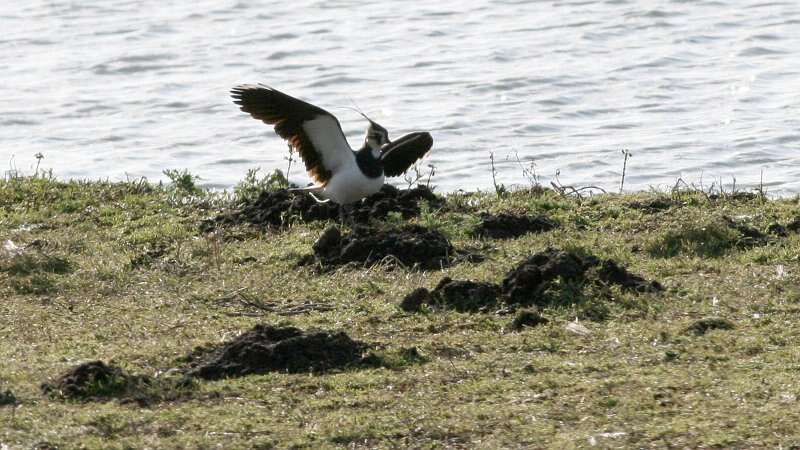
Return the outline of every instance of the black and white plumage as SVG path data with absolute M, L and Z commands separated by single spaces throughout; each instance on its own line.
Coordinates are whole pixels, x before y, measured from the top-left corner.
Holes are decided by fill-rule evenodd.
M 265 85 L 244 84 L 233 88 L 231 92 L 234 102 L 253 117 L 274 126 L 275 132 L 289 143 L 304 161 L 308 173 L 316 185 L 302 189 L 318 194 L 339 204 L 349 204 L 379 191 L 383 184 L 385 176 L 399 176 L 430 150 L 433 142 L 431 135 L 426 132 L 417 132 L 406 135 L 393 142 L 389 140 L 387 130 L 365 116 L 369 122 L 363 146 L 355 152 L 348 143 L 336 117 L 321 108 L 290 96 Z

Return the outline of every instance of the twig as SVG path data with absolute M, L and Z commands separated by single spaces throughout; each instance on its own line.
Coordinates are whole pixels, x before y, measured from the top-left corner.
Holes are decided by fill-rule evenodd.
M 624 156 L 623 168 L 620 186 L 620 193 L 624 192 L 623 191 L 624 183 L 625 179 L 627 162 L 628 158 L 632 156 L 632 155 L 629 150 L 623 148 L 622 152 Z
M 581 199 L 583 198 L 582 191 L 588 190 L 591 195 L 591 190 L 596 190 L 600 191 L 605 194 L 607 191 L 601 187 L 593 185 L 583 186 L 577 188 L 573 186 L 569 185 L 564 185 L 561 183 L 559 178 L 560 174 L 560 170 L 557 170 L 553 181 L 551 181 L 551 185 L 559 194 L 563 196 L 574 195 L 576 198 Z
M 37 160 L 34 177 L 38 177 L 40 161 L 44 158 L 44 156 L 41 152 L 37 152 L 34 156 Z

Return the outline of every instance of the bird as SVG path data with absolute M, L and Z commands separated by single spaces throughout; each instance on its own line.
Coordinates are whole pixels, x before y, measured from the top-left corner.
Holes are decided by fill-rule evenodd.
M 363 145 L 357 150 L 351 148 L 336 117 L 324 109 L 284 93 L 264 84 L 241 84 L 231 89 L 231 96 L 240 109 L 255 118 L 273 126 L 276 134 L 285 140 L 300 156 L 310 177 L 315 182 L 312 186 L 295 190 L 308 192 L 319 201 L 332 201 L 344 207 L 378 192 L 382 188 L 385 178 L 402 175 L 431 149 L 433 142 L 431 134 L 427 132 L 413 132 L 391 142 L 387 129 L 361 113 L 368 123 Z M 325 198 L 320 200 L 316 195 Z

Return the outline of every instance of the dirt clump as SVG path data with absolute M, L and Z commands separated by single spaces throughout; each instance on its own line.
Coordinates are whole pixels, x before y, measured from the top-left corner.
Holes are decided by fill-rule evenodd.
M 486 237 L 500 239 L 508 239 L 518 237 L 528 233 L 536 233 L 549 231 L 558 227 L 560 225 L 553 220 L 543 215 L 519 215 L 507 213 L 501 213 L 496 215 L 485 213 L 481 215 L 481 221 L 472 231 L 473 235 L 479 237 Z
M 710 317 L 708 318 L 700 319 L 691 324 L 690 326 L 685 329 L 685 333 L 689 334 L 693 334 L 697 336 L 701 336 L 712 330 L 731 330 L 735 328 L 734 323 L 727 319 L 715 317 Z
M 786 229 L 793 232 L 798 233 L 800 233 L 800 216 L 798 216 L 793 219 L 786 225 Z
M 80 364 L 68 370 L 51 382 L 45 382 L 40 386 L 43 393 L 53 398 L 68 400 L 95 401 L 106 401 L 112 399 L 117 399 L 122 403 L 134 402 L 142 406 L 146 406 L 156 402 L 177 400 L 181 398 L 188 397 L 194 386 L 189 379 L 158 379 L 145 375 L 129 374 L 119 367 L 112 364 L 107 364 L 102 361 L 92 361 Z
M 766 231 L 770 234 L 776 235 L 780 237 L 787 237 L 789 234 L 789 232 L 796 233 L 800 233 L 800 216 L 798 216 L 789 221 L 785 226 L 779 223 L 771 223 Z
M 305 332 L 293 327 L 276 327 L 260 324 L 236 338 L 220 345 L 197 349 L 186 358 L 191 363 L 187 376 L 205 379 L 216 379 L 266 373 L 273 371 L 296 373 L 313 371 L 322 372 L 360 363 L 366 344 L 352 339 L 343 332 L 334 333 L 325 331 L 317 331 Z
M 428 188 L 420 185 L 410 189 L 399 189 L 389 185 L 384 185 L 380 191 L 355 204 L 352 210 L 353 219 L 358 223 L 368 223 L 370 219 L 383 219 L 393 212 L 399 213 L 405 220 L 419 215 L 421 211 L 420 202 L 425 200 L 431 208 L 441 207 L 445 202 L 443 198 L 436 195 Z
M 81 399 L 86 400 L 117 397 L 124 395 L 130 388 L 140 384 L 149 382 L 147 377 L 131 375 L 116 365 L 108 365 L 101 361 L 92 361 L 80 364 L 68 370 L 58 377 L 54 382 L 41 384 L 41 388 L 44 393 L 51 396 L 72 399 Z
M 658 198 L 638 201 L 633 201 L 627 204 L 629 208 L 642 210 L 651 213 L 667 210 L 675 206 L 680 206 L 682 202 L 666 197 L 656 197 Z
M 766 245 L 769 241 L 769 237 L 757 229 L 747 224 L 743 221 L 732 218 L 727 216 L 723 216 L 723 220 L 727 225 L 730 228 L 738 232 L 741 236 L 737 244 L 738 247 L 743 248 L 747 248 Z
M 649 281 L 638 275 L 630 273 L 627 269 L 619 265 L 614 260 L 601 260 L 594 270 L 601 281 L 611 284 L 617 284 L 623 288 L 639 292 L 655 292 L 663 290 L 663 286 L 656 280 Z
M 441 232 L 418 225 L 413 224 L 399 227 L 381 228 L 365 226 L 357 226 L 349 233 L 344 235 L 335 227 L 329 227 L 313 245 L 314 258 L 302 263 L 317 262 L 324 268 L 339 266 L 350 263 L 372 265 L 390 257 L 408 267 L 416 267 L 426 270 L 436 269 L 450 264 L 454 249 L 448 240 Z
M 280 228 L 297 221 L 305 223 L 328 220 L 339 220 L 341 206 L 331 202 L 319 203 L 309 193 L 280 189 L 271 191 L 263 191 L 256 199 L 245 202 L 236 209 L 225 211 L 216 216 L 201 223 L 201 232 L 209 232 L 220 226 L 247 224 L 265 228 Z M 380 191 L 356 203 L 349 209 L 348 214 L 352 215 L 351 220 L 357 223 L 367 223 L 372 219 L 385 219 L 391 212 L 396 212 L 406 219 L 420 215 L 420 201 L 426 201 L 433 207 L 438 207 L 444 204 L 444 199 L 436 195 L 428 187 L 418 186 L 412 189 L 398 189 L 390 185 L 384 185 Z
M 43 383 L 41 387 L 44 393 L 55 396 L 74 399 L 84 399 L 96 397 L 112 397 L 126 390 L 130 382 L 130 376 L 117 366 L 108 365 L 101 361 L 92 361 L 75 366 L 61 375 L 53 383 Z
M 552 302 L 553 296 L 548 291 L 565 289 L 570 283 L 578 287 L 587 283 L 600 282 L 619 285 L 623 289 L 639 292 L 656 292 L 664 289 L 659 282 L 646 280 L 638 275 L 632 274 L 612 260 L 603 260 L 591 255 L 579 255 L 573 252 L 549 248 L 530 257 L 508 272 L 502 283 L 502 290 L 507 302 L 512 304 L 546 306 Z
M 455 310 L 461 312 L 480 312 L 496 307 L 500 296 L 500 287 L 494 283 L 480 282 L 468 280 L 453 280 L 448 277 L 444 277 L 433 291 L 422 288 L 415 289 L 401 301 L 400 308 L 408 312 L 419 311 L 425 305 L 435 308 Z
M 443 278 L 433 290 L 422 288 L 415 289 L 400 302 L 399 307 L 408 312 L 420 311 L 426 304 L 435 309 L 448 309 L 463 312 L 480 312 L 495 311 L 499 314 L 512 312 L 521 307 L 545 307 L 558 304 L 580 304 L 581 315 L 591 320 L 604 320 L 610 312 L 604 302 L 591 301 L 588 292 L 601 300 L 609 296 L 608 285 L 615 285 L 624 290 L 639 293 L 663 291 L 663 286 L 656 281 L 650 281 L 629 271 L 612 260 L 551 248 L 547 249 L 533 255 L 508 272 L 500 285 L 488 282 L 465 280 L 453 280 L 448 277 Z M 521 314 L 518 327 L 530 322 L 543 323 L 530 314 Z
M 526 309 L 518 312 L 516 316 L 508 326 L 509 331 L 520 331 L 527 327 L 535 327 L 541 325 L 546 324 L 550 321 L 541 315 L 538 311 Z
M 423 287 L 415 289 L 403 298 L 399 305 L 402 310 L 408 312 L 416 312 L 421 310 L 424 305 L 428 305 L 432 302 L 430 291 Z

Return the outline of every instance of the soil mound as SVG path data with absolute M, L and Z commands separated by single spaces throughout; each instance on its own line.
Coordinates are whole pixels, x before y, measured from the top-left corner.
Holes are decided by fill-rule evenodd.
M 246 203 L 237 209 L 221 213 L 215 218 L 204 221 L 201 225 L 201 231 L 206 232 L 212 231 L 218 226 L 246 224 L 268 228 L 279 228 L 295 221 L 308 222 L 339 219 L 340 206 L 332 202 L 320 203 L 306 193 L 281 189 L 274 191 L 264 191 L 254 200 Z M 419 215 L 420 211 L 419 201 L 425 200 L 435 208 L 444 204 L 444 199 L 436 195 L 429 189 L 423 186 L 401 190 L 389 185 L 384 185 L 380 191 L 353 205 L 349 212 L 356 223 L 367 223 L 371 219 L 385 219 L 390 212 L 397 212 L 407 219 Z
M 718 329 L 723 330 L 731 330 L 735 328 L 734 323 L 724 318 L 712 317 L 701 319 L 696 321 L 686 328 L 685 332 L 699 336 L 705 335 L 709 331 Z
M 594 270 L 601 281 L 611 284 L 616 284 L 625 289 L 641 292 L 655 292 L 663 290 L 663 286 L 657 281 L 649 281 L 638 275 L 628 272 L 626 268 L 619 266 L 614 260 L 601 260 Z
M 189 397 L 194 386 L 190 380 L 165 378 L 159 379 L 144 375 L 136 375 L 127 373 L 118 366 L 107 364 L 101 361 L 92 361 L 75 366 L 58 377 L 55 381 L 41 384 L 41 390 L 47 395 L 54 398 L 87 401 L 105 401 L 116 398 L 122 403 L 134 402 L 142 406 L 147 406 L 157 402 L 166 401 L 172 401 Z
M 528 233 L 536 233 L 548 231 L 558 227 L 558 223 L 543 215 L 531 216 L 526 216 L 504 213 L 496 215 L 488 214 L 481 214 L 481 221 L 472 232 L 473 236 L 506 239 L 518 237 Z
M 42 383 L 41 388 L 44 393 L 53 396 L 74 399 L 85 399 L 117 397 L 126 392 L 132 386 L 147 382 L 146 377 L 129 375 L 119 367 L 112 365 L 108 365 L 101 361 L 92 361 L 75 366 L 61 375 L 53 383 Z
M 580 255 L 572 252 L 549 248 L 530 257 L 508 272 L 501 285 L 467 280 L 453 280 L 448 277 L 443 278 L 432 292 L 424 288 L 415 289 L 400 302 L 400 308 L 408 312 L 419 311 L 425 304 L 435 308 L 450 309 L 462 312 L 483 312 L 496 308 L 504 311 L 513 310 L 520 306 L 549 306 L 566 299 L 571 303 L 579 303 L 585 299 L 583 291 L 586 286 L 619 285 L 622 289 L 640 293 L 661 291 L 664 287 L 656 281 L 649 281 L 638 275 L 632 273 L 612 260 L 604 260 L 591 255 Z M 602 302 L 587 302 L 585 310 L 589 317 L 600 319 L 604 316 L 604 307 Z M 529 314 L 521 316 L 519 326 L 525 326 L 530 319 L 532 325 L 537 319 Z
M 450 309 L 462 312 L 475 312 L 484 311 L 497 306 L 500 295 L 500 287 L 496 284 L 484 282 L 478 282 L 467 280 L 453 280 L 448 277 L 444 277 L 432 292 L 424 288 L 419 288 L 413 291 L 401 302 L 400 306 L 403 310 L 411 312 L 420 310 L 424 304 L 436 308 Z
M 418 267 L 426 270 L 435 269 L 448 265 L 455 249 L 441 232 L 418 225 L 407 225 L 402 227 L 384 229 L 365 226 L 356 226 L 352 232 L 343 236 L 337 227 L 329 227 L 313 245 L 314 257 L 323 267 L 339 266 L 349 263 L 357 263 L 371 265 L 379 262 L 388 257 L 393 257 L 408 267 Z
M 633 209 L 643 210 L 650 213 L 667 210 L 675 206 L 681 206 L 680 202 L 668 197 L 657 197 L 657 198 L 639 201 L 631 201 L 627 206 Z
M 187 376 L 205 379 L 216 379 L 266 373 L 272 371 L 283 371 L 293 373 L 313 371 L 320 372 L 344 367 L 360 362 L 366 345 L 352 339 L 343 332 L 333 333 L 323 331 L 305 332 L 293 327 L 278 328 L 260 324 L 233 340 L 216 347 L 202 348 L 194 352 L 187 357 L 192 366 Z
M 531 310 L 521 310 L 507 327 L 511 331 L 520 331 L 528 327 L 535 327 L 549 323 L 548 319 L 540 315 L 537 311 Z
M 736 245 L 742 248 L 747 248 L 766 245 L 769 241 L 769 237 L 754 227 L 750 226 L 746 223 L 724 215 L 723 218 L 728 227 L 738 232 L 741 236 Z
M 593 256 L 582 256 L 572 252 L 549 248 L 544 251 L 533 255 L 508 273 L 502 283 L 502 290 L 508 302 L 512 304 L 546 306 L 550 301 L 546 291 L 560 287 L 563 283 L 553 284 L 558 280 L 568 283 L 579 284 L 595 281 L 600 281 L 610 284 L 616 284 L 625 289 L 641 292 L 653 292 L 663 290 L 662 286 L 657 281 L 648 281 L 638 275 L 632 274 L 612 260 L 602 260 Z

